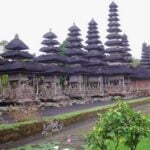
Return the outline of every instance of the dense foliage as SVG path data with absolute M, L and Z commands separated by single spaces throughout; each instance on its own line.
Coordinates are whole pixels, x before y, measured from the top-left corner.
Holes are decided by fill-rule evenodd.
M 60 52 L 60 54 L 64 55 L 64 54 L 67 49 L 66 50 L 67 41 L 65 39 L 62 44 L 61 44 L 59 48 Z
M 136 67 L 140 65 L 140 60 L 136 58 L 133 58 L 132 61 L 131 66 Z
M 110 109 L 109 111 L 104 114 L 99 116 L 100 118 L 96 124 L 93 130 L 87 137 L 87 142 L 88 150 L 106 150 L 110 149 L 110 143 L 114 143 L 114 150 L 117 150 L 120 144 L 123 144 L 131 150 L 135 150 L 138 144 L 143 137 L 149 137 L 150 139 L 150 120 L 146 119 L 140 112 L 136 112 L 128 106 L 125 102 L 119 101 L 114 109 Z

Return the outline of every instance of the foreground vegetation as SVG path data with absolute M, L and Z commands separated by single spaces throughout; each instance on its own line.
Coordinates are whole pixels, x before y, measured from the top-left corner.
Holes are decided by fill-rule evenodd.
M 137 112 L 130 108 L 125 102 L 119 101 L 116 106 L 115 109 L 111 109 L 107 112 L 102 115 L 103 116 L 100 115 L 99 119 L 94 128 L 92 132 L 88 134 L 87 139 L 87 149 L 90 150 L 110 150 L 108 149 L 115 150 L 122 150 L 124 146 L 128 149 L 132 150 L 136 150 L 138 145 L 141 141 L 143 138 L 142 147 L 143 145 L 144 147 L 146 138 L 150 140 L 150 120 L 143 115 L 139 112 Z M 150 148 L 146 146 L 145 148 Z

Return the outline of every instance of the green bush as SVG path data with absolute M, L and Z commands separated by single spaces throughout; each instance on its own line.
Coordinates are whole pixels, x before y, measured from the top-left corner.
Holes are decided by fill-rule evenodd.
M 114 109 L 110 109 L 109 111 L 104 114 L 99 116 L 100 118 L 96 124 L 92 132 L 88 134 L 87 138 L 86 138 L 88 150 L 107 150 L 110 148 L 112 141 L 115 145 L 113 150 L 117 150 L 120 144 L 122 144 L 129 148 L 131 150 L 135 150 L 138 144 L 143 137 L 150 137 L 150 120 L 149 120 L 139 112 L 136 112 L 128 106 L 126 102 L 119 101 Z

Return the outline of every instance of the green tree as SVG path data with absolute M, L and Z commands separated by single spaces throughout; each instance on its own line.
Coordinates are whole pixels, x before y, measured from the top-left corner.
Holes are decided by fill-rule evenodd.
M 2 40 L 1 42 L 0 40 L 0 46 L 4 46 L 7 45 L 8 42 L 6 40 Z
M 140 65 L 140 60 L 136 58 L 133 58 L 132 61 L 131 66 L 136 67 Z
M 2 40 L 1 42 L 0 40 L 0 53 L 1 53 L 5 51 L 6 51 L 5 46 L 5 44 L 6 46 L 8 42 L 6 40 Z
M 66 50 L 67 41 L 65 39 L 62 44 L 61 44 L 59 48 L 60 52 L 60 54 L 64 55 L 64 53 L 67 49 Z
M 92 132 L 88 134 L 87 139 L 87 145 L 89 150 L 106 150 L 110 147 L 112 142 L 115 145 L 114 148 L 110 148 L 116 150 L 117 150 L 120 144 L 123 144 L 132 150 L 135 150 L 138 144 L 143 137 L 145 137 L 150 136 L 150 120 L 146 119 L 141 113 L 137 112 L 136 112 L 132 109 L 124 102 L 119 101 L 116 105 L 115 109 L 111 109 L 100 117 L 100 118 L 96 124 Z

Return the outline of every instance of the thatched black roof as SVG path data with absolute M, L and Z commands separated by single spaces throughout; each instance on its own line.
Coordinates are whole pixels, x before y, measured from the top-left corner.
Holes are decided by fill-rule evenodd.
M 54 38 L 58 38 L 57 37 L 52 31 L 47 32 L 49 33 L 44 34 L 44 36 L 42 37 L 46 38 L 46 39 L 42 41 L 42 44 L 47 46 L 48 47 L 44 47 L 40 48 L 40 51 L 47 53 L 43 55 L 41 55 L 39 56 L 34 59 L 33 60 L 33 61 L 47 64 L 51 64 L 55 63 L 56 64 L 60 63 L 62 64 L 67 62 L 65 61 L 67 61 L 65 56 L 60 55 L 59 47 L 56 45 L 59 45 L 59 42 Z
M 14 39 L 9 42 L 5 47 L 6 49 L 11 50 L 17 50 L 17 51 L 29 49 L 29 48 L 23 41 L 18 38 L 20 37 L 16 34 Z
M 115 56 L 109 55 L 111 56 L 107 56 L 105 59 L 106 61 L 111 62 L 122 62 L 122 64 L 125 60 L 123 56 L 122 55 L 116 56 Z
M 92 39 L 89 39 L 85 42 L 88 44 L 101 44 L 101 41 L 99 39 L 95 38 L 90 38 Z
M 68 33 L 69 37 L 65 40 L 67 40 L 66 48 L 67 50 L 65 51 L 65 55 L 70 56 L 81 56 L 86 54 L 86 52 L 81 49 L 83 46 L 81 42 L 83 40 L 79 37 L 78 36 L 80 35 L 75 33 L 79 33 L 80 30 L 74 23 L 73 26 L 69 28 L 69 34 Z M 70 33 L 73 33 L 72 36 Z
M 47 70 L 39 74 L 46 76 L 53 75 L 57 75 L 61 74 L 61 75 L 65 74 L 69 74 L 69 71 L 65 68 L 60 66 L 54 65 L 49 65 L 48 67 L 47 65 Z
M 65 40 L 72 42 L 79 42 L 83 41 L 81 38 L 72 36 L 70 37 L 69 37 Z
M 89 51 L 88 52 L 87 55 L 84 57 L 89 58 L 89 62 L 86 64 L 84 65 L 86 66 L 90 66 L 91 68 L 91 66 L 95 67 L 96 66 L 102 66 L 106 65 L 106 62 L 103 61 L 104 57 L 105 59 L 104 51 L 104 47 L 101 41 L 100 40 L 100 35 L 99 37 L 98 32 L 99 34 L 97 26 L 98 25 L 94 19 L 92 19 L 88 24 L 88 29 L 87 33 L 88 33 L 86 42 L 87 44 L 84 48 Z
M 89 51 L 85 57 L 90 58 L 104 58 L 105 56 L 103 52 L 95 50 L 91 50 L 93 51 Z
M 100 32 L 97 30 L 97 27 L 96 29 L 92 27 L 90 27 L 90 29 L 86 32 L 89 34 L 94 34 L 92 33 L 97 34 Z
M 88 60 L 87 59 L 76 56 L 71 56 L 73 57 L 68 58 L 68 63 L 71 64 L 83 64 L 88 63 Z
M 109 24 L 108 22 L 108 26 L 112 27 L 116 26 L 114 27 L 119 27 L 121 25 L 117 22 L 110 22 Z
M 128 39 L 126 34 L 123 34 L 122 37 L 122 46 L 127 47 L 129 46 Z
M 33 62 L 21 62 L 15 61 L 17 62 L 10 62 L 0 66 L 0 72 L 3 73 L 11 74 L 16 72 L 23 73 L 37 73 L 43 71 L 45 71 L 46 67 L 40 64 Z
M 111 33 L 117 32 L 121 32 L 122 30 L 116 27 L 117 28 L 110 28 L 106 30 Z
M 90 35 L 89 33 L 86 37 L 89 39 L 94 38 L 100 38 L 100 36 L 98 34 L 92 33 Z
M 83 56 L 87 54 L 87 52 L 80 49 L 69 49 L 65 51 L 64 54 L 68 56 Z
M 109 18 L 108 19 L 109 22 L 116 21 L 116 22 L 120 20 L 119 19 L 117 16 L 115 18 L 114 16 Z
M 67 67 L 67 69 L 69 73 L 70 74 L 75 75 L 76 74 L 83 75 L 87 75 L 91 73 L 91 71 L 90 70 L 85 68 L 81 66 L 70 66 L 72 67 Z
M 69 28 L 69 35 L 68 33 L 69 37 L 66 40 L 66 46 L 65 44 L 66 50 L 64 53 L 64 55 L 71 57 L 68 60 L 68 64 L 73 65 L 82 65 L 80 64 L 86 63 L 86 61 L 82 56 L 86 55 L 86 51 L 84 51 L 82 50 L 83 46 L 81 42 L 83 40 L 79 37 L 80 35 L 80 30 L 74 23 L 73 26 Z
M 8 63 L 8 61 L 4 59 L 0 58 L 0 65 L 2 65 Z
M 58 47 L 48 46 L 49 47 L 44 47 L 40 48 L 40 50 L 39 51 L 47 53 L 58 53 L 59 52 L 59 48 Z
M 41 53 L 42 52 L 49 53 L 58 53 L 59 49 L 58 47 L 59 43 L 56 39 L 57 37 L 51 30 L 47 33 L 43 35 L 45 36 L 42 36 L 47 39 L 45 39 L 40 43 L 42 44 L 47 46 L 48 47 L 44 47 L 40 48 Z
M 118 23 L 119 19 L 118 18 L 119 14 L 118 16 L 118 11 L 117 7 L 119 7 L 113 2 L 112 2 L 109 7 L 110 7 L 109 12 L 109 17 L 108 22 L 109 20 L 108 26 L 108 30 L 107 28 L 108 34 L 106 38 L 108 39 L 105 43 L 105 44 L 107 47 L 105 51 L 105 52 L 109 54 L 109 56 L 105 59 L 110 63 L 120 63 L 118 64 L 125 62 L 127 62 L 127 59 L 123 57 L 128 57 L 122 54 L 125 53 L 125 47 L 121 47 L 123 46 L 122 43 L 122 35 L 118 33 L 121 32 L 121 29 L 119 28 L 120 24 Z
M 106 67 L 97 67 L 93 69 L 91 75 L 93 75 L 100 76 L 98 75 L 104 76 L 108 75 L 108 72 L 106 71 L 109 71 L 104 68 Z
M 150 46 L 148 44 L 144 43 L 143 42 L 142 49 L 141 61 L 141 65 L 143 65 L 146 61 L 147 64 L 150 63 Z
M 104 50 L 104 46 L 102 44 L 101 46 L 96 44 L 91 44 L 93 45 L 86 45 L 84 48 L 89 51 L 96 50 L 103 51 Z
M 128 38 L 127 40 L 127 35 L 123 34 L 122 37 L 122 51 L 124 52 L 123 55 L 123 56 L 125 60 L 125 62 L 129 62 L 128 63 L 132 62 L 132 57 L 130 53 L 128 52 L 132 49 L 129 48 Z
M 134 75 L 130 76 L 138 79 L 150 79 L 150 71 L 146 69 L 141 66 L 137 66 L 139 67 L 133 68 L 133 74 Z
M 119 15 L 115 12 L 111 12 L 109 15 L 110 17 L 117 16 Z
M 131 57 L 133 56 L 129 53 L 124 53 L 122 55 L 127 57 Z
M 115 40 L 110 40 L 105 42 L 105 45 L 110 46 L 122 46 L 122 42 L 120 40 L 114 39 Z
M 68 33 L 68 36 L 75 37 L 73 36 L 77 37 L 75 36 L 79 36 L 82 35 L 78 32 L 75 31 L 73 32 Z
M 66 46 L 66 48 L 71 49 L 72 48 L 76 48 L 77 49 L 78 48 L 79 49 L 83 47 L 83 46 L 80 42 L 79 44 L 79 40 L 78 42 L 68 42 Z
M 108 64 L 106 62 L 98 59 L 93 59 L 89 60 L 89 62 L 83 65 L 86 66 L 106 66 Z
M 114 33 L 110 34 L 109 34 L 105 37 L 108 39 L 118 39 L 122 38 L 122 35 Z
M 116 52 L 114 53 L 118 52 L 123 53 L 123 51 L 122 47 L 109 47 L 111 48 L 106 48 L 105 51 L 107 53 L 113 53 Z
M 15 50 L 16 51 L 7 51 L 1 54 L 2 57 L 9 59 L 33 59 L 31 58 L 35 57 L 27 52 L 23 51 L 19 51 Z
M 52 39 L 45 39 L 47 40 L 43 40 L 41 43 L 41 44 L 46 45 L 58 45 L 60 43 L 56 40 Z
M 73 31 L 78 32 L 81 30 L 75 25 L 77 24 L 73 23 L 73 27 L 72 25 L 68 30 L 72 32 L 75 32 Z
M 108 73 L 106 74 L 110 76 L 113 75 L 132 75 L 133 73 L 132 68 L 128 66 L 124 65 L 115 65 L 113 66 L 109 66 L 105 67 L 105 72 Z
M 51 30 L 50 28 L 50 31 L 44 34 L 43 37 L 43 38 L 50 39 L 57 38 L 57 37 Z
M 116 8 L 111 8 L 110 7 L 109 12 L 115 12 L 119 10 Z
M 48 63 L 66 63 L 67 60 L 66 57 L 59 54 L 47 54 L 45 55 L 41 55 L 33 59 L 35 62 L 39 62 L 47 64 Z
M 114 2 L 113 2 L 108 6 L 111 8 L 117 8 L 119 6 Z
M 92 20 L 88 23 L 89 27 L 94 25 L 94 26 L 98 25 L 96 21 L 92 18 Z

